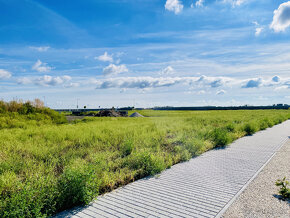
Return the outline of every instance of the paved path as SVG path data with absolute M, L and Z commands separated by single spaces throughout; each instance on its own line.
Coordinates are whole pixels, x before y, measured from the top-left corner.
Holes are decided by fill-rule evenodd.
M 252 136 L 244 137 L 236 141 L 225 149 L 213 150 L 207 152 L 202 155 L 187 162 L 175 165 L 170 169 L 163 171 L 160 176 L 152 178 L 139 180 L 98 198 L 99 199 L 88 206 L 83 208 L 79 208 L 59 214 L 57 217 L 220 217 L 229 206 L 279 149 L 290 135 L 290 120 L 271 128 L 257 133 Z
M 290 218 L 290 198 L 287 202 L 280 199 L 281 197 L 278 192 L 279 188 L 275 186 L 276 179 L 281 179 L 285 177 L 285 175 L 288 181 L 290 178 L 290 138 L 276 154 L 271 160 L 263 169 L 259 174 L 247 187 L 243 192 L 235 201 L 223 215 L 222 214 L 223 218 L 271 218 L 275 217 L 284 218 Z

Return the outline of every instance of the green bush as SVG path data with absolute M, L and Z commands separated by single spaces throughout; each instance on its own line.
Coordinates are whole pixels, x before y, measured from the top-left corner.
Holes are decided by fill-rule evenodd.
M 235 132 L 235 125 L 232 123 L 229 124 L 225 126 L 227 127 L 225 127 L 228 132 Z
M 127 165 L 130 169 L 137 170 L 139 169 L 142 176 L 147 176 L 156 174 L 160 172 L 166 168 L 166 166 L 163 159 L 160 157 L 156 155 L 153 155 L 148 152 L 145 152 L 147 151 L 136 154 L 131 158 L 127 160 Z
M 217 128 L 213 130 L 212 135 L 213 140 L 215 147 L 219 147 L 224 146 L 228 144 L 232 141 L 230 136 L 226 130 L 225 129 Z
M 257 128 L 255 124 L 251 123 L 248 123 L 244 125 L 243 129 L 246 133 L 246 135 L 250 135 L 254 134 L 257 130 Z

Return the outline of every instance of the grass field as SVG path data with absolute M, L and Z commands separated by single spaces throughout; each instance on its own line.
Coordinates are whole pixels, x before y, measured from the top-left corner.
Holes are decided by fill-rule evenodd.
M 70 123 L 66 123 L 61 116 L 55 114 L 42 111 L 38 113 L 0 112 L 0 217 L 45 217 L 80 204 L 86 204 L 98 195 L 143 177 L 156 174 L 178 162 L 185 161 L 212 148 L 226 145 L 238 138 L 272 126 L 290 118 L 290 110 L 231 111 L 150 111 L 145 110 L 138 112 L 147 117 L 141 118 L 88 118 Z

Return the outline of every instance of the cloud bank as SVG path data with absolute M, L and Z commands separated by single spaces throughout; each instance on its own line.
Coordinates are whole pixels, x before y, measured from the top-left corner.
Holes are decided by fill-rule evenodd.
M 96 89 L 108 89 L 112 88 L 129 89 L 143 89 L 150 88 L 171 87 L 180 84 L 197 89 L 202 89 L 206 88 L 219 89 L 216 94 L 219 95 L 227 93 L 223 88 L 245 88 L 243 89 L 266 87 L 271 87 L 273 86 L 278 87 L 285 86 L 290 87 L 290 78 L 282 79 L 279 77 L 275 76 L 269 79 L 255 78 L 248 79 L 244 80 L 239 79 L 235 79 L 227 77 L 212 77 L 202 76 L 198 77 L 122 77 L 112 78 L 93 81 L 96 86 Z

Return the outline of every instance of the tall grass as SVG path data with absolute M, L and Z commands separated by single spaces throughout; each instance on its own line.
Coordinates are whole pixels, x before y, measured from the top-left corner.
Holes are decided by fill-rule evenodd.
M 141 118 L 91 118 L 73 123 L 54 122 L 50 117 L 47 122 L 44 118 L 38 119 L 36 114 L 22 115 L 17 112 L 7 112 L 0 114 L 3 119 L 21 123 L 21 125 L 3 125 L 0 131 L 0 217 L 46 217 L 73 206 L 88 203 L 96 196 L 143 177 L 156 174 L 178 162 L 185 161 L 212 148 L 226 145 L 236 139 L 248 134 L 253 134 L 253 131 L 248 132 L 247 125 L 255 125 L 254 132 L 272 126 L 290 118 L 289 110 L 239 111 L 137 111 L 147 117 Z

